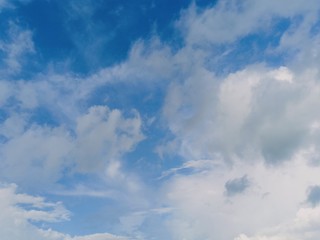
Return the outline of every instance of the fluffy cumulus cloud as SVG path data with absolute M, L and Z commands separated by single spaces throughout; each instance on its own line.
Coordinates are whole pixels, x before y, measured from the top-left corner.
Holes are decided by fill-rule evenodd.
M 201 79 L 204 83 L 200 83 L 192 78 L 182 85 L 175 85 L 170 89 L 164 111 L 168 119 L 170 127 L 181 142 L 181 151 L 186 157 L 197 158 L 213 158 L 217 155 L 222 155 L 225 160 L 236 156 L 247 160 L 263 157 L 267 163 L 276 164 L 291 158 L 293 154 L 301 148 L 310 147 L 317 141 L 319 132 L 314 127 L 319 119 L 318 109 L 319 93 L 318 74 L 309 69 L 302 73 L 296 74 L 285 66 L 277 69 L 269 69 L 262 66 L 252 66 L 247 69 L 230 74 L 224 79 L 215 79 L 209 74 Z M 197 75 L 193 78 L 198 79 Z
M 184 156 L 194 158 L 206 158 L 221 155 L 226 159 L 233 155 L 242 156 L 246 155 L 246 159 L 255 158 L 262 156 L 269 163 L 274 164 L 290 158 L 300 147 L 315 143 L 317 131 L 313 127 L 319 119 L 317 112 L 318 95 L 319 87 L 318 82 L 319 76 L 317 66 L 306 64 L 300 61 L 315 61 L 318 57 L 317 49 L 319 36 L 318 34 L 302 39 L 305 35 L 300 32 L 296 35 L 301 37 L 300 44 L 293 44 L 300 49 L 294 61 L 288 61 L 287 66 L 271 68 L 261 64 L 255 64 L 223 76 L 218 76 L 213 72 L 209 70 L 202 51 L 194 57 L 197 61 L 182 82 L 172 84 L 169 88 L 164 109 L 164 116 L 168 119 L 169 127 L 181 141 L 181 151 Z M 186 50 L 189 45 L 198 44 L 200 48 L 205 45 L 200 43 L 204 40 L 215 45 L 229 41 L 235 41 L 250 33 L 260 32 L 251 25 L 257 24 L 263 29 L 264 24 L 272 23 L 273 15 L 282 18 L 293 18 L 301 14 L 303 19 L 299 24 L 310 35 L 311 30 L 315 25 L 318 17 L 314 16 L 317 7 L 311 3 L 306 6 L 303 2 L 296 1 L 288 8 L 281 4 L 273 2 L 256 4 L 252 1 L 245 1 L 242 5 L 232 1 L 228 4 L 219 1 L 217 6 L 197 12 L 194 6 L 190 7 L 183 16 L 181 21 L 187 25 L 186 34 L 191 40 L 186 42 Z M 284 33 L 278 46 L 277 50 L 288 49 L 283 46 L 291 39 L 288 35 L 301 30 L 296 26 Z M 306 57 L 309 48 L 302 48 L 307 43 L 311 43 L 313 54 Z M 240 18 L 249 19 L 247 24 L 238 20 Z M 229 27 L 233 27 L 238 31 L 230 31 Z M 224 37 L 223 32 L 229 36 Z M 225 21 L 226 18 L 232 22 Z M 293 50 L 291 46 L 288 51 Z M 228 27 L 223 26 L 228 23 Z M 263 21 L 259 22 L 260 17 Z
M 131 118 L 123 118 L 120 111 L 116 110 L 111 111 L 106 106 L 96 106 L 89 109 L 89 112 L 78 118 L 76 131 L 72 134 L 70 130 L 62 126 L 54 127 L 32 125 L 29 127 L 20 126 L 21 118 L 18 120 L 14 117 L 8 119 L 3 123 L 4 135 L 7 139 L 2 145 L 1 152 L 2 157 L 1 168 L 2 178 L 9 181 L 15 182 L 27 187 L 42 187 L 49 186 L 57 182 L 63 175 L 63 168 L 74 168 L 74 171 L 81 173 L 93 173 L 106 172 L 110 177 L 114 177 L 120 173 L 120 165 L 117 163 L 123 154 L 131 150 L 135 144 L 142 140 L 143 136 L 141 132 L 141 121 L 137 114 Z M 17 129 L 10 130 L 11 125 Z M 38 182 L 39 177 L 43 180 Z
M 1 186 L 1 212 L 2 210 L 1 219 L 1 235 L 3 239 L 23 239 L 27 238 L 38 239 L 42 239 L 40 232 L 38 232 L 36 228 L 27 221 L 32 220 L 39 220 L 44 218 L 49 217 L 53 220 L 59 220 L 60 217 L 64 218 L 68 217 L 69 213 L 60 210 L 54 209 L 51 214 L 41 210 L 42 208 L 47 207 L 55 208 L 59 207 L 55 204 L 44 203 L 42 199 L 34 198 L 30 196 L 26 195 L 15 195 L 15 186 Z M 27 204 L 35 208 L 35 210 L 26 211 L 22 208 L 16 205 L 19 204 Z
M 185 164 L 184 168 L 191 170 L 191 174 L 183 175 L 179 169 L 174 170 L 166 188 L 167 198 L 170 206 L 175 206 L 168 224 L 171 228 L 173 239 L 314 239 L 320 236 L 316 226 L 318 219 L 317 173 L 318 169 L 319 113 L 319 69 L 312 62 L 318 59 L 318 32 L 311 32 L 318 20 L 317 12 L 318 7 L 315 2 L 306 5 L 301 1 L 295 1 L 291 5 L 273 2 L 255 4 L 251 1 L 244 1 L 242 5 L 232 1 L 228 3 L 220 2 L 214 7 L 199 11 L 195 5 L 185 11 L 179 25 L 184 31 L 186 38 L 186 50 L 191 45 L 199 55 L 193 55 L 198 61 L 183 79 L 170 85 L 166 97 L 163 113 L 175 138 L 175 150 L 191 163 L 204 160 L 204 165 Z M 300 22 L 295 23 L 284 32 L 275 51 L 295 51 L 295 57 L 289 60 L 281 66 L 269 66 L 264 63 L 250 64 L 243 68 L 227 74 L 219 74 L 210 70 L 210 64 L 204 56 L 211 53 L 203 53 L 201 48 L 213 50 L 222 44 L 237 41 L 248 34 L 271 30 L 275 16 L 294 20 L 297 16 L 301 17 Z M 211 159 L 212 167 L 207 165 L 208 160 L 201 159 Z M 309 46 L 305 47 L 306 42 L 311 44 L 312 55 Z
M 36 228 L 35 223 L 69 221 L 70 213 L 63 206 L 61 202 L 57 203 L 46 202 L 43 198 L 16 193 L 18 188 L 26 191 L 64 194 L 66 186 L 62 183 L 63 179 L 73 178 L 77 175 L 88 176 L 98 176 L 104 187 L 109 186 L 124 195 L 129 191 L 133 192 L 138 188 L 136 178 L 128 176 L 122 168 L 121 158 L 127 153 L 133 150 L 138 143 L 144 139 L 140 114 L 134 109 L 125 112 L 115 108 L 111 109 L 106 105 L 89 105 L 83 108 L 80 104 L 86 102 L 96 88 L 103 83 L 110 81 L 111 76 L 101 80 L 102 76 L 78 77 L 73 74 L 56 74 L 49 69 L 45 74 L 37 74 L 31 79 L 25 80 L 15 76 L 26 69 L 25 60 L 26 55 L 35 51 L 31 31 L 23 29 L 11 22 L 5 39 L 0 41 L 1 61 L 1 86 L 0 95 L 1 115 L 0 134 L 1 138 L 0 147 L 1 162 L 0 166 L 1 182 L 16 183 L 16 185 L 1 185 L 1 225 L 0 236 L 4 239 L 55 239 L 59 240 L 84 239 L 127 239 L 107 233 L 100 233 L 82 236 L 72 236 L 49 229 Z M 81 192 L 83 196 L 106 196 L 103 191 L 94 191 L 88 184 L 84 183 L 86 190 Z M 82 185 L 75 182 L 68 193 L 74 193 L 78 196 L 77 189 Z M 107 194 L 107 198 L 116 198 L 117 194 L 108 189 L 113 195 Z

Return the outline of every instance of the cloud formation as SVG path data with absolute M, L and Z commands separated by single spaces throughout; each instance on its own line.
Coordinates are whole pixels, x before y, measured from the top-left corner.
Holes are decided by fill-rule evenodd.
M 94 67 L 85 74 L 70 69 L 70 56 L 65 56 L 64 62 L 50 62 L 40 71 L 30 73 L 27 57 L 41 58 L 33 30 L 19 25 L 19 21 L 7 20 L 7 31 L 0 36 L 0 181 L 15 184 L 3 184 L 0 188 L 0 226 L 0 239 L 79 240 L 126 239 L 165 239 L 276 240 L 299 239 L 314 240 L 319 238 L 319 155 L 320 125 L 319 42 L 319 5 L 317 1 L 261 1 L 245 0 L 240 2 L 231 0 L 201 7 L 195 3 L 177 13 L 173 31 L 176 38 L 166 41 L 155 32 L 132 43 L 126 59 L 107 66 L 103 64 Z M 87 5 L 72 4 L 64 7 L 57 4 L 70 18 L 62 20 L 62 25 L 77 49 L 93 65 L 98 64 L 99 57 L 93 55 L 103 48 L 106 38 L 94 24 L 99 18 L 99 8 L 91 1 L 83 1 Z M 38 194 L 63 199 L 81 217 L 86 214 L 87 218 L 99 222 L 99 227 L 117 234 L 99 233 L 71 234 L 40 227 L 39 223 L 47 222 L 51 223 L 72 220 L 73 216 L 62 203 L 33 196 Z M 79 34 L 71 30 L 80 25 L 91 35 L 78 40 Z M 5 12 L 8 2 L 0 0 L 0 10 Z M 97 42 L 92 51 L 88 43 Z M 77 25 L 75 19 L 81 19 L 81 24 Z M 29 194 L 20 194 L 21 189 Z
M 233 196 L 242 193 L 250 186 L 250 182 L 245 174 L 244 176 L 240 178 L 236 178 L 231 180 L 229 180 L 225 183 L 225 187 L 227 196 Z
M 120 166 L 117 162 L 123 154 L 131 150 L 134 145 L 143 139 L 141 131 L 141 122 L 138 115 L 132 118 L 123 118 L 118 110 L 111 111 L 105 106 L 90 107 L 89 113 L 82 116 L 77 120 L 77 126 L 76 131 L 73 136 L 71 131 L 61 126 L 53 127 L 34 125 L 25 128 L 21 126 L 22 132 L 12 135 L 8 126 L 4 126 L 7 135 L 2 135 L 7 138 L 1 149 L 2 161 L 2 165 L 1 170 L 3 179 L 17 183 L 21 186 L 35 188 L 49 186 L 55 183 L 63 177 L 63 169 L 70 168 L 79 173 L 101 173 L 105 171 L 110 177 L 114 177 L 120 173 Z M 22 119 L 9 118 L 4 124 L 14 124 L 15 130 Z M 38 182 L 39 177 L 43 180 Z
M 18 240 L 22 239 L 57 240 L 99 240 L 103 239 L 114 240 L 124 240 L 128 238 L 112 235 L 107 233 L 103 234 L 96 234 L 84 236 L 77 236 L 73 237 L 48 229 L 41 229 L 36 227 L 31 223 L 38 222 L 57 222 L 70 220 L 71 214 L 62 204 L 61 202 L 47 202 L 43 197 L 36 197 L 25 194 L 17 193 L 17 186 L 13 184 L 9 185 L 1 184 L 0 189 L 0 205 L 2 213 L 0 219 L 1 227 L 0 234 L 3 239 L 13 239 Z

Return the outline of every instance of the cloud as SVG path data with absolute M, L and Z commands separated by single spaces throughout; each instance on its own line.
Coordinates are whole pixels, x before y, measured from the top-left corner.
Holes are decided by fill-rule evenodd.
M 268 237 L 276 239 L 285 236 L 285 239 L 314 239 L 307 236 L 319 236 L 316 228 L 319 208 L 305 207 L 306 191 L 310 185 L 318 183 L 318 169 L 309 165 L 306 157 L 303 153 L 296 155 L 295 159 L 281 166 L 269 167 L 262 163 L 254 163 L 238 162 L 233 166 L 217 165 L 186 175 L 181 174 L 173 176 L 167 180 L 164 186 L 165 197 L 163 202 L 173 209 L 165 220 L 171 239 L 219 239 L 224 240 L 237 238 L 242 233 L 251 236 Z M 226 183 L 236 179 L 237 184 L 242 181 L 238 176 L 246 176 L 250 176 L 250 188 L 244 193 L 231 196 L 226 195 Z
M 0 221 L 1 226 L 0 231 L 0 235 L 2 239 L 22 240 L 23 239 L 48 240 L 100 240 L 104 239 L 117 240 L 123 240 L 127 238 L 106 233 L 88 235 L 86 236 L 78 236 L 72 237 L 68 235 L 54 231 L 50 229 L 41 229 L 32 224 L 35 222 L 58 222 L 70 220 L 71 213 L 65 209 L 61 202 L 47 202 L 43 197 L 36 197 L 26 194 L 17 193 L 17 186 L 14 184 L 0 184 L 0 208 L 1 212 Z
M 71 240 L 124 240 L 129 239 L 124 237 L 118 236 L 117 236 L 109 234 L 91 234 L 93 235 L 83 236 L 75 237 L 70 239 Z M 69 240 L 69 239 L 65 239 L 68 240 Z
M 31 54 L 35 53 L 34 43 L 32 39 L 32 32 L 29 30 L 22 30 L 19 26 L 12 22 L 9 22 L 8 35 L 8 40 L 4 41 L 5 40 L 0 40 L 0 51 L 6 54 L 2 61 L 5 67 L 1 69 L 2 72 L 9 73 L 17 73 L 21 70 L 22 66 L 22 62 L 27 54 Z
M 249 181 L 247 176 L 245 174 L 243 177 L 239 178 L 234 178 L 236 179 L 229 180 L 225 183 L 225 187 L 227 196 L 233 196 L 244 192 L 250 185 L 250 181 Z
M 87 76 L 79 76 L 70 72 L 58 73 L 49 67 L 41 73 L 33 75 L 32 79 L 12 81 L 11 77 L 26 67 L 24 57 L 35 52 L 36 48 L 32 40 L 32 32 L 21 29 L 14 24 L 9 26 L 8 41 L 0 40 L 0 51 L 4 55 L 0 86 L 0 103 L 3 113 L 0 125 L 1 142 L 0 149 L 0 171 L 2 180 L 16 183 L 23 189 L 35 191 L 50 191 L 60 196 L 75 196 L 117 199 L 122 211 L 117 216 L 121 231 L 135 235 L 166 239 L 307 239 L 313 240 L 320 234 L 315 227 L 319 223 L 318 194 L 318 158 L 320 90 L 318 65 L 319 55 L 319 35 L 312 31 L 316 24 L 319 5 L 317 1 L 260 1 L 246 0 L 240 3 L 219 1 L 215 6 L 200 9 L 194 4 L 182 13 L 177 25 L 179 31 L 183 32 L 183 43 L 180 49 L 174 49 L 163 43 L 156 37 L 146 41 L 140 40 L 133 44 L 126 60 L 119 64 L 104 68 Z M 159 184 L 141 179 L 130 169 L 125 168 L 122 159 L 129 153 L 146 137 L 143 132 L 145 112 L 129 111 L 94 100 L 99 89 L 123 87 L 130 88 L 150 87 L 151 91 L 158 88 L 165 95 L 160 120 L 170 133 L 170 141 L 157 148 L 159 152 L 179 155 L 184 160 L 181 165 L 160 173 Z M 61 203 L 47 203 L 44 199 L 15 193 L 16 186 L 3 187 L 4 196 L 10 195 L 16 202 L 6 202 L 6 196 L 0 201 L 7 217 L 0 218 L 5 227 L 0 236 L 16 233 L 13 239 L 61 239 L 66 240 L 97 239 L 124 239 L 110 234 L 97 234 L 73 237 L 53 230 L 39 229 L 31 222 L 44 220 L 59 221 L 70 218 Z M 283 52 L 288 50 L 292 59 L 280 61 L 282 65 L 266 62 L 250 64 L 230 61 L 236 70 L 225 72 L 214 71 L 222 63 L 242 44 L 238 40 L 256 33 L 272 34 L 279 31 L 279 42 L 269 49 L 264 49 L 261 54 L 271 53 L 282 59 Z M 91 18 L 92 9 L 75 4 L 76 10 Z M 278 30 L 276 26 L 282 19 L 290 22 L 285 30 Z M 96 183 L 84 183 L 77 176 L 99 179 Z M 307 192 L 307 201 L 313 207 L 304 207 Z M 152 190 L 144 188 L 144 181 L 151 186 Z M 159 209 L 170 209 L 164 213 L 151 209 Z M 71 178 L 75 183 L 65 184 Z M 33 210 L 23 207 L 27 203 Z M 92 54 L 85 48 L 85 54 Z
M 65 220 L 69 220 L 70 213 L 63 207 L 61 203 L 51 203 L 45 202 L 43 198 L 35 197 L 23 194 L 17 194 L 16 191 L 17 187 L 14 185 L 2 185 L 1 188 L 0 201 L 1 215 L 0 219 L 1 225 L 0 234 L 3 239 L 14 239 L 16 240 L 29 238 L 43 240 L 43 237 L 36 227 L 35 227 L 28 221 L 45 221 L 52 222 Z M 29 206 L 27 211 L 23 206 Z
M 134 110 L 123 112 L 118 109 L 110 109 L 105 105 L 96 105 L 85 104 L 99 86 L 104 85 L 115 79 L 112 74 L 113 68 L 106 70 L 108 74 L 94 75 L 87 77 L 79 77 L 74 74 L 58 74 L 51 70 L 35 75 L 31 80 L 23 80 L 11 81 L 10 74 L 11 68 L 9 67 L 0 83 L 1 87 L 0 94 L 0 104 L 2 108 L 3 116 L 0 123 L 1 146 L 0 153 L 3 159 L 1 163 L 2 180 L 18 183 L 20 187 L 30 187 L 37 189 L 47 186 L 52 186 L 67 175 L 73 173 L 101 175 L 116 179 L 125 178 L 121 172 L 121 161 L 122 156 L 133 150 L 138 143 L 144 139 L 142 132 L 142 121 L 138 112 Z M 16 57 L 19 63 L 24 53 L 18 50 Z M 11 46 L 15 46 L 14 38 L 7 42 Z M 43 181 L 37 181 L 40 176 Z M 33 35 L 28 31 L 29 36 Z
M 314 63 L 319 59 L 319 33 L 310 31 L 318 22 L 316 1 L 306 5 L 303 1 L 254 3 L 254 1 L 245 1 L 238 5 L 235 1 L 228 3 L 220 1 L 215 6 L 199 10 L 194 4 L 183 13 L 178 26 L 184 34 L 185 46 L 173 58 L 173 62 L 179 66 L 179 75 L 169 84 L 162 112 L 170 130 L 174 136 L 167 148 L 173 147 L 185 161 L 182 165 L 165 172 L 165 203 L 173 209 L 172 214 L 165 220 L 172 239 L 304 239 L 316 239 L 319 234 L 316 228 L 318 209 L 301 206 L 306 198 L 305 193 L 311 184 L 317 185 L 317 165 L 310 166 L 311 159 L 318 156 L 317 144 L 319 140 L 318 122 L 320 117 L 317 110 L 319 106 L 319 72 Z M 290 52 L 290 59 L 283 60 L 283 66 L 266 62 L 242 66 L 235 66 L 237 70 L 225 73 L 216 71 L 214 64 L 220 61 L 213 58 L 219 45 L 227 48 L 238 47 L 238 40 L 252 34 L 276 30 L 273 24 L 282 18 L 289 20 L 289 27 L 280 33 L 280 42 L 270 50 L 282 58 L 284 50 Z M 203 166 L 184 173 L 194 161 L 200 161 L 207 159 L 221 164 Z M 249 190 L 248 185 L 250 190 L 231 199 L 232 193 Z M 232 58 L 225 64 L 233 64 Z M 165 153 L 165 144 L 160 149 Z M 261 55 L 269 50 L 263 49 Z M 302 15 L 300 22 L 296 19 Z M 250 180 L 244 176 L 250 176 Z
M 2 178 L 8 181 L 12 181 L 22 186 L 35 187 L 51 186 L 63 177 L 63 173 L 64 169 L 75 167 L 74 171 L 85 174 L 92 173 L 98 173 L 105 174 L 112 178 L 118 178 L 121 173 L 120 169 L 121 165 L 119 161 L 124 154 L 132 150 L 136 144 L 143 139 L 143 135 L 141 131 L 141 121 L 139 115 L 135 112 L 132 118 L 125 118 L 119 110 L 110 110 L 104 106 L 95 106 L 90 108 L 88 113 L 80 117 L 77 121 L 77 126 L 76 131 L 72 137 L 70 129 L 62 127 L 52 127 L 37 125 L 33 125 L 24 129 L 22 121 L 19 134 L 9 132 L 8 124 L 11 119 L 7 119 L 3 127 L 8 132 L 4 136 L 9 139 L 2 145 L 0 153 L 3 160 L 1 164 Z M 37 180 L 41 178 L 41 183 Z
M 87 172 L 96 171 L 100 169 L 105 169 L 105 163 L 118 159 L 120 155 L 130 151 L 136 143 L 140 142 L 143 138 L 141 131 L 141 121 L 138 113 L 134 112 L 133 118 L 123 118 L 121 112 L 118 110 L 109 110 L 107 107 L 98 106 L 90 108 L 88 113 L 78 119 L 77 130 L 78 139 L 76 148 L 77 162 L 77 167 L 80 172 Z M 113 164 L 107 171 L 111 177 L 115 177 L 117 174 L 117 167 Z
M 215 159 L 220 156 L 227 161 L 239 156 L 247 161 L 263 158 L 269 164 L 278 164 L 289 159 L 301 148 L 311 147 L 313 140 L 317 139 L 318 131 L 311 131 L 312 125 L 320 119 L 317 113 L 319 85 L 317 80 L 320 76 L 313 74 L 312 68 L 298 73 L 287 67 L 272 69 L 259 65 L 254 65 L 230 74 L 224 78 L 219 78 L 202 67 L 195 68 L 193 73 L 181 84 L 172 84 L 169 88 L 163 112 L 164 116 L 167 120 L 170 129 L 180 143 L 180 154 L 188 159 Z
M 297 212 L 294 218 L 287 222 L 282 224 L 279 226 L 266 230 L 265 233 L 257 234 L 252 237 L 248 237 L 246 234 L 242 234 L 235 238 L 235 240 L 285 240 L 289 239 L 296 240 L 302 239 L 311 240 L 316 240 L 319 236 L 320 232 L 317 226 L 318 226 L 320 219 L 320 212 L 318 207 L 314 208 L 305 208 L 301 207 Z
M 63 196 L 67 196 L 78 197 L 82 196 L 83 197 L 102 198 L 117 198 L 117 192 L 111 190 L 107 190 L 93 189 L 89 187 L 88 187 L 81 184 L 74 186 L 73 189 L 64 190 L 60 190 L 52 191 L 51 193 L 56 195 Z
M 1 163 L 1 171 L 2 179 L 10 182 L 14 182 L 18 184 L 22 187 L 31 187 L 36 189 L 46 186 L 51 186 L 62 177 L 62 170 L 70 164 L 70 160 L 68 156 L 72 148 L 73 140 L 65 129 L 60 127 L 54 128 L 37 126 L 33 126 L 23 131 L 18 135 L 10 138 L 4 143 L 2 145 L 0 153 L 3 160 Z
M 274 20 L 276 18 L 292 19 L 298 16 L 302 16 L 307 18 L 308 26 L 313 23 L 309 17 L 310 16 L 316 16 L 319 7 L 316 1 L 311 1 L 306 4 L 302 0 L 286 1 L 274 1 L 276 0 L 265 2 L 261 1 L 257 2 L 252 0 L 245 0 L 240 3 L 236 1 L 230 1 L 226 2 L 222 1 L 218 1 L 214 6 L 203 9 L 197 8 L 196 4 L 191 5 L 182 15 L 181 19 L 178 21 L 177 26 L 181 29 L 184 34 L 185 40 L 188 45 L 196 45 L 199 47 L 203 47 L 212 44 L 223 44 L 235 41 L 249 34 L 256 32 L 261 32 L 270 31 Z

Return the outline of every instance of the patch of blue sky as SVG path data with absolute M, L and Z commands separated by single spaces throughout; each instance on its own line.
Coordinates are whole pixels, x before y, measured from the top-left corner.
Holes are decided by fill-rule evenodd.
M 70 38 L 68 33 L 65 28 L 64 23 L 64 17 L 57 1 L 42 1 L 36 0 L 31 2 L 28 4 L 21 4 L 17 9 L 15 18 L 24 23 L 25 26 L 33 32 L 33 40 L 35 43 L 39 58 L 38 61 L 42 63 L 42 66 L 46 66 L 49 62 L 56 62 L 63 61 L 70 56 L 75 54 L 76 50 L 74 44 Z
M 117 225 L 119 224 L 119 217 L 129 211 L 130 213 L 129 205 L 123 202 L 128 202 L 130 197 L 125 195 L 111 183 L 110 184 L 104 181 L 95 174 L 90 174 L 72 173 L 72 167 L 64 170 L 64 176 L 56 183 L 61 186 L 60 190 L 56 190 L 52 192 L 48 191 L 42 195 L 54 202 L 62 201 L 67 209 L 71 212 L 70 221 L 66 221 L 51 223 L 45 223 L 41 222 L 37 223 L 39 227 L 46 229 L 54 229 L 61 232 L 65 232 L 71 235 L 82 235 L 93 234 L 99 232 L 107 232 L 116 234 L 115 230 Z
M 92 234 L 100 232 L 106 232 L 115 233 L 113 230 L 114 226 L 118 223 L 118 217 L 128 209 L 121 210 L 120 203 L 117 203 L 117 200 L 112 199 L 108 198 L 104 198 L 84 196 L 72 196 L 50 195 L 46 195 L 51 201 L 56 202 L 62 201 L 64 205 L 71 213 L 70 220 L 58 222 L 49 223 L 41 222 L 34 222 L 33 224 L 41 228 L 46 229 L 54 229 L 61 232 L 65 232 L 71 235 L 85 235 Z
M 149 87 L 141 88 L 138 83 L 122 82 L 118 82 L 120 83 L 108 84 L 98 88 L 94 91 L 86 102 L 87 106 L 96 105 L 106 105 L 113 109 L 115 108 L 125 110 L 123 111 L 129 112 L 134 109 L 143 114 L 148 114 L 144 117 L 152 117 L 158 114 L 161 109 L 163 98 L 164 100 L 165 94 L 164 89 L 160 88 L 156 89 L 153 87 Z
M 138 175 L 142 180 L 146 180 L 146 184 L 156 187 L 162 185 L 162 173 L 170 169 L 175 168 L 181 165 L 185 160 L 178 152 L 170 152 L 161 154 L 157 151 L 157 147 L 161 146 L 165 139 L 170 139 L 170 135 L 171 135 L 169 131 L 164 131 L 160 126 L 155 126 L 152 130 L 147 132 L 147 138 L 142 141 L 135 147 L 134 151 L 127 153 L 123 158 L 123 166 L 126 171 L 131 171 Z
M 166 213 L 164 214 L 154 214 L 148 215 L 144 222 L 143 222 L 141 226 L 139 226 L 140 231 L 144 233 L 144 238 L 147 239 L 155 239 L 154 236 L 157 236 L 158 239 L 168 239 L 168 236 L 170 236 L 170 232 L 167 227 L 167 223 L 171 222 L 170 221 L 171 215 L 170 213 Z
M 61 190 L 66 190 L 68 191 L 73 189 L 74 190 L 77 185 L 89 186 L 93 186 L 96 188 L 105 187 L 104 184 L 103 180 L 99 176 L 94 174 L 84 173 L 75 172 L 76 165 L 71 165 L 69 166 L 64 168 L 62 172 L 62 177 L 57 181 L 57 185 L 58 185 L 63 189 Z
M 0 145 L 6 143 L 8 140 L 8 138 L 1 134 L 0 135 Z
M 60 124 L 59 120 L 54 115 L 48 108 L 39 106 L 35 109 L 32 110 L 32 114 L 29 120 L 31 122 L 34 124 L 41 125 L 45 125 L 51 127 L 58 127 Z
M 4 12 L 0 12 L 0 27 L 2 31 L 0 31 L 0 39 L 3 40 L 7 38 L 7 32 L 9 25 L 8 23 L 16 18 L 16 12 L 12 11 L 2 11 Z
M 6 112 L 5 108 L 1 107 L 3 108 L 0 108 L 0 123 L 2 123 L 7 119 L 9 115 L 7 111 Z
M 33 38 L 36 44 L 39 55 L 39 59 L 44 66 L 50 62 L 65 62 L 69 69 L 79 74 L 89 74 L 101 68 L 118 63 L 126 59 L 127 54 L 133 43 L 139 39 L 147 39 L 151 37 L 155 34 L 164 40 L 171 40 L 176 33 L 173 26 L 174 20 L 178 19 L 181 8 L 185 8 L 190 4 L 190 0 L 176 1 L 149 1 L 145 0 L 133 1 L 80 1 L 78 2 L 66 1 L 67 2 L 35 0 L 28 4 L 21 4 L 17 9 L 16 18 L 20 20 L 33 31 Z M 93 9 L 81 9 L 81 4 L 91 5 Z M 65 66 L 61 63 L 60 67 Z
M 311 27 L 310 32 L 309 32 L 311 36 L 314 36 L 319 34 L 320 30 L 320 12 L 317 17 L 317 20 L 315 24 Z
M 0 124 L 3 124 L 5 122 L 9 115 L 7 111 L 2 108 L 0 108 Z M 0 144 L 6 143 L 8 140 L 8 138 L 2 133 L 0 133 Z
M 283 18 L 274 19 L 269 30 L 260 30 L 240 38 L 232 44 L 224 44 L 214 45 L 210 47 L 210 54 L 205 65 L 217 75 L 226 75 L 232 72 L 242 69 L 250 64 L 263 63 L 269 66 L 280 66 L 286 62 L 290 56 L 291 53 L 287 53 L 282 51 L 277 50 L 284 32 L 288 30 L 292 23 L 291 19 Z

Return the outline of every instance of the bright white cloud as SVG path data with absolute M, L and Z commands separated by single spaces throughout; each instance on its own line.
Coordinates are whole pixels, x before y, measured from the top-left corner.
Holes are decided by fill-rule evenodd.
M 302 147 L 306 147 L 313 143 L 318 137 L 318 132 L 311 131 L 312 126 L 320 117 L 316 109 L 318 109 L 320 85 L 318 83 L 318 74 L 308 69 L 297 74 L 288 68 L 269 69 L 262 66 L 252 66 L 232 74 L 223 79 L 218 78 L 202 68 L 202 73 L 198 70 L 181 84 L 172 85 L 169 90 L 164 108 L 164 114 L 167 119 L 170 128 L 180 142 L 180 150 L 182 155 L 190 159 L 215 158 L 220 155 L 229 160 L 236 156 L 247 160 L 262 157 L 269 163 L 274 164 L 290 158 L 294 153 Z
M 6 239 L 22 240 L 23 239 L 37 239 L 42 240 L 44 239 L 39 230 L 28 221 L 49 221 L 47 222 L 65 220 L 69 219 L 70 213 L 59 203 L 50 203 L 46 202 L 41 198 L 23 194 L 16 194 L 16 185 L 2 185 L 0 189 L 0 204 L 1 214 L 0 221 L 1 225 L 0 232 L 1 238 Z M 27 206 L 29 210 L 25 209 Z
M 318 169 L 309 165 L 303 155 L 299 154 L 290 162 L 278 168 L 268 167 L 261 163 L 250 164 L 244 163 L 238 163 L 231 167 L 223 165 L 212 165 L 211 167 L 201 168 L 189 175 L 177 174 L 168 180 L 166 188 L 167 203 L 173 208 L 170 217 L 167 222 L 167 226 L 172 232 L 172 239 L 232 239 L 244 233 L 250 236 L 256 234 L 263 236 L 262 232 L 271 237 L 266 239 L 275 239 L 286 236 L 282 239 L 316 239 L 319 233 L 316 227 L 319 220 L 319 209 L 308 205 L 307 198 L 307 189 L 318 182 Z M 232 195 L 225 195 L 225 184 L 231 180 L 238 179 L 245 175 L 250 182 L 245 191 Z M 260 237 L 251 239 L 265 239 Z M 243 235 L 241 239 L 246 239 Z
M 167 223 L 172 239 L 196 239 L 279 240 L 316 239 L 320 236 L 316 226 L 318 222 L 318 207 L 312 208 L 307 201 L 309 186 L 318 185 L 317 163 L 318 150 L 316 146 L 319 140 L 318 122 L 320 117 L 318 113 L 320 98 L 319 72 L 314 63 L 319 58 L 318 49 L 318 35 L 310 32 L 317 20 L 316 13 L 319 6 L 315 1 L 306 4 L 302 1 L 293 1 L 285 3 L 272 1 L 264 2 L 245 1 L 240 4 L 233 1 L 227 3 L 222 1 L 215 6 L 199 12 L 195 5 L 183 13 L 179 25 L 185 34 L 186 46 L 179 54 L 185 54 L 189 51 L 195 53 L 189 63 L 196 59 L 181 80 L 171 84 L 166 97 L 163 113 L 174 136 L 175 149 L 186 159 L 190 160 L 181 167 L 166 172 L 163 177 L 177 174 L 167 180 L 166 190 L 167 204 L 172 207 L 172 214 Z M 221 44 L 230 43 L 250 33 L 271 29 L 274 16 L 292 19 L 302 15 L 302 21 L 292 25 L 282 38 L 278 50 L 297 51 L 285 66 L 269 67 L 264 64 L 255 64 L 224 76 L 216 76 L 207 63 L 209 53 L 202 52 L 199 48 L 209 49 L 207 44 Z M 247 179 L 245 189 L 237 194 L 226 194 L 226 184 L 236 180 L 241 180 L 244 175 Z M 204 161 L 195 159 L 212 159 L 211 165 Z M 183 175 L 185 169 L 193 170 Z M 189 50 L 191 45 L 196 50 Z
M 2 144 L 0 153 L 2 157 L 1 168 L 2 177 L 8 181 L 12 181 L 21 185 L 31 187 L 38 187 L 49 186 L 57 182 L 62 176 L 64 168 L 75 166 L 75 172 L 86 173 L 94 173 L 107 174 L 108 177 L 117 178 L 121 175 L 121 164 L 119 161 L 124 154 L 132 150 L 135 145 L 143 139 L 143 135 L 141 131 L 141 121 L 138 113 L 134 112 L 133 118 L 125 118 L 119 110 L 110 110 L 104 106 L 97 106 L 89 109 L 89 113 L 80 117 L 77 121 L 77 127 L 73 137 L 69 129 L 62 127 L 53 127 L 34 125 L 25 129 L 23 120 L 16 117 L 9 118 L 3 124 L 2 133 L 9 140 Z M 11 124 L 15 124 L 15 129 L 10 128 Z
M 301 207 L 297 212 L 294 218 L 291 220 L 276 227 L 270 229 L 263 234 L 258 234 L 252 237 L 248 237 L 246 234 L 242 234 L 235 238 L 235 240 L 300 240 L 298 239 L 314 240 L 318 239 L 320 232 L 318 227 L 320 220 L 320 208 L 318 207 L 315 208 Z

